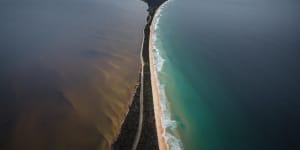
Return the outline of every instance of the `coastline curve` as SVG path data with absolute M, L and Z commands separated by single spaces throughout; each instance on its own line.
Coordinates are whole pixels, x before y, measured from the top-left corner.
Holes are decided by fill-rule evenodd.
M 160 6 L 155 13 L 150 27 L 149 44 L 149 56 L 151 76 L 151 83 L 152 87 L 153 99 L 155 114 L 156 123 L 158 140 L 159 140 L 159 149 L 162 150 L 182 150 L 183 148 L 180 138 L 176 137 L 170 133 L 167 132 L 166 129 L 169 128 L 176 131 L 176 121 L 171 119 L 171 113 L 167 105 L 168 101 L 165 92 L 165 85 L 160 83 L 158 77 L 158 73 L 162 71 L 164 62 L 165 62 L 164 58 L 160 55 L 159 50 L 155 43 L 158 39 L 156 34 L 161 15 L 162 10 L 170 0 L 169 0 L 160 5 Z

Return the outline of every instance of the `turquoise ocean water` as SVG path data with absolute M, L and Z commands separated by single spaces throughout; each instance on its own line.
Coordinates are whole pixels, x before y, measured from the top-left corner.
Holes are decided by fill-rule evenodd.
M 300 76 L 300 2 L 293 0 L 176 0 L 172 0 L 164 4 L 161 9 L 157 12 L 153 43 L 154 60 L 156 67 L 156 75 L 159 81 L 159 90 L 161 97 L 161 105 L 163 109 L 162 122 L 166 132 L 165 137 L 170 149 L 205 150 L 261 150 L 288 149 L 295 150 L 300 148 L 300 118 L 300 90 L 299 86 Z

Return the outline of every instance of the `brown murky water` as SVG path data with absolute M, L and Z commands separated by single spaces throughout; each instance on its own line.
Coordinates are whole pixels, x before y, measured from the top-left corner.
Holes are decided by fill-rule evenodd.
M 125 117 L 138 74 L 139 62 L 139 55 L 142 38 L 142 30 L 145 24 L 146 12 L 146 5 L 138 0 L 47 0 L 43 1 L 33 0 L 0 0 L 0 150 L 7 150 L 84 150 L 109 149 L 112 142 L 117 135 L 122 121 Z

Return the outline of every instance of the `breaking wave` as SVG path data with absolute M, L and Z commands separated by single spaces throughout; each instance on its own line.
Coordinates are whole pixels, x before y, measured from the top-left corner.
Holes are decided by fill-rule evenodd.
M 162 47 L 160 42 L 158 36 L 159 24 L 161 16 L 161 10 L 163 10 L 167 2 L 166 1 L 157 11 L 154 19 L 154 29 L 152 39 L 153 37 L 152 43 L 153 47 L 152 52 L 153 50 L 153 60 L 155 71 L 155 75 L 158 87 L 158 92 L 160 96 L 160 100 L 161 114 L 162 127 L 164 128 L 165 132 L 163 136 L 170 150 L 183 150 L 183 145 L 181 140 L 170 132 L 167 131 L 176 131 L 177 127 L 177 122 L 171 118 L 171 113 L 168 107 L 168 99 L 165 93 L 165 84 L 160 81 L 159 82 L 158 73 L 162 72 L 163 66 L 166 60 L 164 59 L 160 53 L 161 50 L 162 52 Z

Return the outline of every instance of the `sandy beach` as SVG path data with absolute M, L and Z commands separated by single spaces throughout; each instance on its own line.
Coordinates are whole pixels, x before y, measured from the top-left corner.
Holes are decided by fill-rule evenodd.
M 168 146 L 165 139 L 163 135 L 165 134 L 165 130 L 162 126 L 161 114 L 160 97 L 158 91 L 157 79 L 155 75 L 155 71 L 153 59 L 153 47 L 152 43 L 154 30 L 154 26 L 156 22 L 156 15 L 154 15 L 154 17 L 152 21 L 150 29 L 149 46 L 149 56 L 150 62 L 151 80 L 152 90 L 154 107 L 156 124 L 158 140 L 159 144 L 159 149 L 162 150 L 168 150 Z M 160 6 L 157 10 L 157 13 L 160 8 Z

